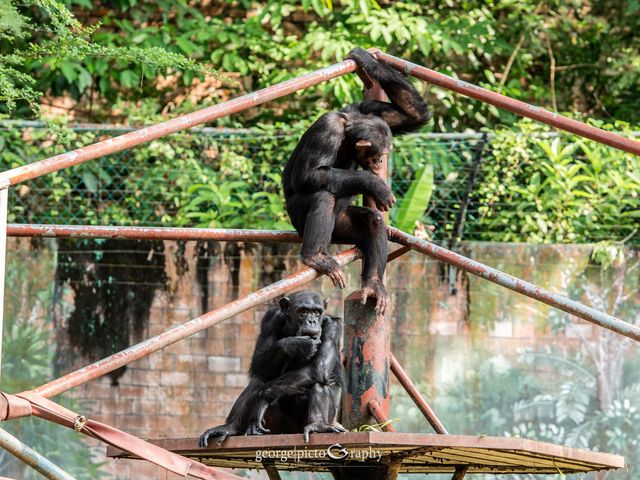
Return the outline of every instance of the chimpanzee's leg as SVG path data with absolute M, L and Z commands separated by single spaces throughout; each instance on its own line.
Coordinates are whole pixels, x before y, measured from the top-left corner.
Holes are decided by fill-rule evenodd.
M 310 433 L 316 433 L 335 432 L 333 433 L 345 432 L 346 430 L 341 424 L 337 422 L 337 406 L 339 399 L 340 387 L 316 383 L 309 390 L 309 401 L 307 423 L 303 431 L 305 442 L 308 443 Z
M 207 430 L 202 434 L 199 441 L 200 447 L 206 447 L 210 438 L 215 438 L 218 445 L 222 444 L 227 437 L 231 435 L 240 435 L 244 434 L 252 419 L 260 392 L 264 385 L 262 381 L 256 379 L 252 379 L 249 384 L 243 391 L 234 404 L 224 424 Z
M 336 200 L 333 194 L 325 191 L 319 191 L 314 193 L 306 195 L 297 194 L 287 200 L 287 209 L 293 224 L 296 229 L 303 237 L 300 255 L 303 263 L 328 276 L 332 281 L 334 285 L 341 288 L 345 287 L 345 277 L 337 261 L 327 253 L 335 223 L 336 213 Z
M 255 413 L 245 433 L 248 435 L 256 435 L 271 432 L 266 428 L 265 419 L 265 415 L 268 408 L 281 398 L 307 394 L 307 389 L 317 381 L 314 377 L 314 372 L 312 367 L 308 365 L 295 370 L 290 371 L 267 383 L 258 394 L 255 400 Z
M 362 250 L 364 257 L 362 275 L 362 295 L 363 303 L 369 296 L 377 298 L 376 311 L 383 314 L 387 305 L 387 294 L 383 284 L 383 277 L 386 266 L 388 249 L 387 248 L 387 231 L 383 215 L 378 211 L 365 207 L 350 206 L 337 215 L 333 238 L 336 242 L 353 243 Z

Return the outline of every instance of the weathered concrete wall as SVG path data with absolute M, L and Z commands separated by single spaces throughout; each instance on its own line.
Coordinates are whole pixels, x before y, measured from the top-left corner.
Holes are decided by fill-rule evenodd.
M 389 265 L 386 285 L 391 295 L 392 350 L 414 380 L 424 387 L 430 398 L 437 399 L 440 388 L 461 371 L 474 368 L 472 351 L 491 351 L 513 359 L 521 348 L 554 344 L 570 350 L 594 337 L 594 328 L 583 322 L 572 322 L 561 332 L 551 330 L 549 308 L 481 280 L 457 274 L 454 282 L 449 281 L 450 269 L 417 253 L 410 253 Z M 240 315 L 130 365 L 114 387 L 108 378 L 93 381 L 74 390 L 74 398 L 89 400 L 90 416 L 143 438 L 198 436 L 204 429 L 222 422 L 247 381 L 246 375 L 260 319 L 265 310 L 263 306 Z M 142 337 L 153 336 L 203 313 L 203 297 L 205 290 L 207 309 L 220 306 L 301 268 L 297 258 L 298 246 L 212 245 L 203 261 L 203 250 L 193 243 L 164 242 L 167 289 L 158 289 L 152 303 L 148 325 Z M 591 248 L 583 246 L 544 246 L 475 244 L 465 246 L 468 256 L 559 292 L 564 292 L 574 276 L 585 269 Z M 347 267 L 348 288 L 338 292 L 327 279 L 317 280 L 307 286 L 321 291 L 328 298 L 330 313 L 342 314 L 342 298 L 359 286 L 360 263 Z M 137 461 L 108 461 L 103 469 L 119 478 L 166 478 L 164 471 Z M 51 276 L 53 257 L 44 250 L 22 258 L 32 266 L 28 270 Z M 66 317 L 73 305 L 73 298 L 66 297 L 67 307 L 57 308 L 53 336 L 64 342 Z M 63 364 L 65 371 L 88 362 L 80 355 L 67 352 Z M 28 247 L 24 241 L 11 243 L 9 255 L 18 255 Z M 31 292 L 23 300 L 29 305 Z M 396 428 L 406 431 L 401 421 Z

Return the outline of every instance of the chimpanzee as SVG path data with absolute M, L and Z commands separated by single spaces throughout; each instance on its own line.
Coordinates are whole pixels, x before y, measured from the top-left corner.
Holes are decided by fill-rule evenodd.
M 345 288 L 345 277 L 336 260 L 327 253 L 331 241 L 355 244 L 364 254 L 361 297 L 363 304 L 370 297 L 376 297 L 376 312 L 384 314 L 388 298 L 382 281 L 387 259 L 387 233 L 382 214 L 370 208 L 351 206 L 352 197 L 358 194 L 371 195 L 379 211 L 388 211 L 396 200 L 387 184 L 372 172 L 376 165 L 381 165 L 391 148 L 392 134 L 402 134 L 418 129 L 430 119 L 431 114 L 425 101 L 400 72 L 378 61 L 367 51 L 356 47 L 346 57 L 353 60 L 372 78 L 379 83 L 391 102 L 365 101 L 349 105 L 339 111 L 324 114 L 304 133 L 283 171 L 283 185 L 287 209 L 293 225 L 302 236 L 301 260 L 307 265 L 330 277 L 335 286 Z
M 257 339 L 250 367 L 250 382 L 235 402 L 224 424 L 207 430 L 200 437 L 200 447 L 206 447 L 210 438 L 216 438 L 219 445 L 230 435 L 253 435 L 265 433 L 304 433 L 306 442 L 311 432 L 340 432 L 345 430 L 337 421 L 339 395 L 342 384 L 343 369 L 340 361 L 339 344 L 342 333 L 342 324 L 340 319 L 325 314 L 326 304 L 318 293 L 311 291 L 301 291 L 281 299 L 279 304 L 271 307 L 261 321 L 261 330 Z

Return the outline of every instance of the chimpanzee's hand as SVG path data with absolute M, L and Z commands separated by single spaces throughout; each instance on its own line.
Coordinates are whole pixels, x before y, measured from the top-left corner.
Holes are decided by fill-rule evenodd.
M 374 190 L 373 195 L 376 206 L 379 210 L 385 212 L 390 210 L 393 206 L 396 200 L 391 190 L 388 185 L 381 180 L 376 183 L 376 187 Z
M 353 48 L 345 58 L 348 59 L 354 60 L 358 65 L 366 70 L 366 67 L 372 63 L 370 62 L 376 62 L 375 58 L 371 54 L 365 50 L 361 48 Z
M 321 342 L 319 338 L 314 338 L 307 336 L 293 336 L 284 338 L 278 341 L 283 349 L 292 357 L 304 358 L 307 359 L 313 357 L 317 351 L 317 349 Z
M 215 439 L 218 446 L 219 446 L 225 441 L 228 436 L 233 435 L 238 435 L 239 433 L 236 429 L 229 425 L 224 424 L 207 430 L 200 436 L 199 442 L 199 446 L 203 448 L 207 447 L 210 439 Z
M 294 337 L 304 339 L 304 341 L 300 346 L 300 352 L 302 356 L 306 359 L 310 359 L 316 354 L 317 350 L 321 343 L 320 338 L 304 336 L 300 337 Z

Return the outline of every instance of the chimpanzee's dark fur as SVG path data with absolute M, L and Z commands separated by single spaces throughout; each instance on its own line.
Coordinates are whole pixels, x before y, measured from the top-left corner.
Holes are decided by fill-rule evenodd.
M 338 112 L 330 112 L 323 115 L 304 133 L 283 171 L 283 184 L 287 209 L 293 225 L 303 238 L 301 256 L 305 264 L 329 276 L 335 285 L 344 288 L 346 279 L 336 260 L 327 253 L 331 241 L 354 244 L 364 252 L 364 262 L 362 276 L 362 302 L 369 297 L 377 297 L 376 310 L 382 314 L 386 308 L 387 295 L 382 281 L 387 259 L 387 232 L 381 212 L 369 208 L 351 206 L 352 197 L 358 194 L 368 194 L 375 200 L 378 210 L 388 211 L 396 200 L 387 184 L 372 172 L 391 148 L 392 134 L 402 134 L 418 129 L 431 118 L 426 102 L 400 72 L 375 60 L 371 54 L 359 48 L 351 51 L 347 58 L 353 59 L 371 78 L 379 83 L 391 102 L 365 101 L 349 105 Z
M 336 421 L 343 370 L 340 360 L 339 344 L 342 333 L 342 321 L 337 317 L 325 315 L 326 303 L 315 291 L 302 291 L 280 299 L 279 306 L 272 306 L 263 317 L 250 368 L 250 381 L 233 406 L 224 424 L 205 431 L 200 438 L 200 447 L 206 447 L 210 438 L 216 438 L 219 445 L 230 435 L 273 433 L 304 433 L 307 442 L 309 433 L 318 432 L 341 432 L 345 429 Z

